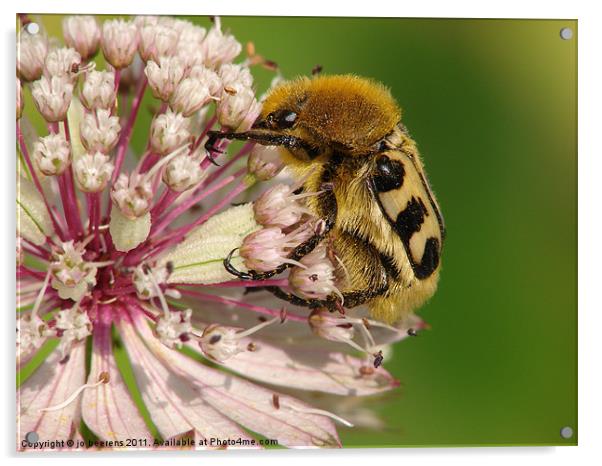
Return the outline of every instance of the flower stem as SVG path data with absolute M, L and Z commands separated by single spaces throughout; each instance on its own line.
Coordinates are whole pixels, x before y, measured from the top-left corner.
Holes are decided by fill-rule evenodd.
M 209 195 L 229 184 L 245 173 L 246 169 L 242 169 L 234 174 L 222 180 L 221 182 L 202 192 L 198 195 L 190 198 L 172 210 L 157 224 L 151 228 L 151 235 L 155 236 L 158 235 L 180 215 Z
M 120 138 L 117 149 L 117 154 L 115 160 L 115 166 L 112 178 L 112 182 L 114 182 L 121 171 L 121 169 L 129 143 L 133 129 L 134 124 L 147 86 L 147 80 L 146 76 L 143 76 L 138 85 L 137 91 L 132 103 L 132 105 L 129 116 Z

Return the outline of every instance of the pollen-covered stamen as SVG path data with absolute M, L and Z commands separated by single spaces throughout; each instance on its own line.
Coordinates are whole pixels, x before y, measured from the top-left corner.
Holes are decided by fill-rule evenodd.
M 283 184 L 277 184 L 269 189 L 260 196 L 253 204 L 256 221 L 265 226 L 273 226 L 283 228 L 291 227 L 300 221 L 303 214 L 311 215 L 311 211 L 304 206 L 298 201 L 306 197 L 321 194 L 319 193 L 308 193 L 294 194 L 294 187 Z
M 259 324 L 246 330 L 214 324 L 206 327 L 200 336 L 195 333 L 194 335 L 198 337 L 199 346 L 205 355 L 214 360 L 220 362 L 224 362 L 237 354 L 246 350 L 247 346 L 242 345 L 240 340 L 249 336 L 264 328 L 277 322 L 285 322 L 280 315 Z
M 299 262 L 288 258 L 289 251 L 301 242 L 295 241 L 295 237 L 284 233 L 277 227 L 267 227 L 252 233 L 245 237 L 239 251 L 240 255 L 244 260 L 245 266 L 249 269 L 259 271 L 270 271 L 282 264 L 287 263 L 302 267 L 306 267 Z
M 121 129 L 118 116 L 112 116 L 110 110 L 99 108 L 93 113 L 87 113 L 84 117 L 80 125 L 80 135 L 82 143 L 89 152 L 100 152 L 106 154 L 112 150 L 118 142 Z
M 68 354 L 73 342 L 80 341 L 92 334 L 93 327 L 88 315 L 84 310 L 80 308 L 79 303 L 76 303 L 73 307 L 58 312 L 56 316 L 56 322 L 53 328 L 60 339 L 59 347 L 64 357 Z
M 304 256 L 300 261 L 305 267 L 293 267 L 289 275 L 289 283 L 294 292 L 305 298 L 316 299 L 325 299 L 334 294 L 339 296 L 341 304 L 344 304 L 344 299 L 336 284 L 335 268 L 328 257 L 326 247 L 322 243 L 310 253 Z
M 39 170 L 46 176 L 54 176 L 62 174 L 70 164 L 71 160 L 71 150 L 70 145 L 62 134 L 56 133 L 42 137 L 35 143 L 33 153 L 33 158 Z
M 256 176 L 259 180 L 264 181 L 271 179 L 280 173 L 285 166 L 282 160 L 279 147 L 275 146 L 264 146 L 257 143 L 253 148 L 248 158 L 247 165 L 248 171 Z
M 88 383 L 81 386 L 77 389 L 66 399 L 62 402 L 56 405 L 46 408 L 42 408 L 38 411 L 45 412 L 56 411 L 64 408 L 76 400 L 78 397 L 84 390 L 96 388 L 103 384 L 108 384 L 110 381 L 110 377 L 108 372 L 101 372 L 98 377 L 97 382 L 90 384 Z
M 88 110 L 103 109 L 112 109 L 115 104 L 116 97 L 115 78 L 114 72 L 108 71 L 92 71 L 86 75 L 80 94 L 81 102 Z

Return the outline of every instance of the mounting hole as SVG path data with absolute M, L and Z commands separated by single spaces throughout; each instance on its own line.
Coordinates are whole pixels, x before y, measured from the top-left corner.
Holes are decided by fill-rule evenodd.
M 561 39 L 565 40 L 569 40 L 572 39 L 573 35 L 573 30 L 570 28 L 569 27 L 565 27 L 560 30 L 560 35 Z
M 565 439 L 569 439 L 573 437 L 573 430 L 570 426 L 566 426 L 562 428 L 560 432 L 561 437 Z
M 40 30 L 40 28 L 38 24 L 34 22 L 30 22 L 25 26 L 26 30 L 29 34 L 33 35 L 37 34 Z
M 39 440 L 39 436 L 36 432 L 32 431 L 30 432 L 28 432 L 25 436 L 25 440 L 29 443 L 27 444 L 32 444 L 38 441 Z

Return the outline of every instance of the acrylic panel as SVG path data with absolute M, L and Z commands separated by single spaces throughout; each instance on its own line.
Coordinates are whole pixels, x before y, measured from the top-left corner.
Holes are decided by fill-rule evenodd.
M 17 16 L 17 451 L 318 447 L 322 448 L 547 445 L 577 445 L 577 20 L 498 19 L 72 16 L 24 14 Z

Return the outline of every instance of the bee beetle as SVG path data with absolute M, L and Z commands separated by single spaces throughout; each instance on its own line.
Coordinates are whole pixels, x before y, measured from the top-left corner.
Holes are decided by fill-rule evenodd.
M 285 163 L 297 179 L 303 180 L 302 191 L 321 193 L 307 198 L 307 206 L 316 217 L 323 219 L 323 228 L 291 252 L 291 259 L 298 260 L 310 252 L 327 237 L 345 271 L 346 279 L 341 291 L 346 309 L 367 303 L 372 317 L 389 323 L 398 322 L 431 297 L 436 290 L 441 264 L 441 254 L 445 231 L 444 222 L 437 202 L 427 180 L 418 150 L 401 121 L 401 110 L 388 90 L 381 83 L 351 75 L 332 75 L 309 78 L 304 77 L 282 84 L 272 90 L 265 100 L 261 114 L 248 132 L 210 132 L 206 147 L 210 151 L 221 138 L 249 140 L 265 145 L 281 146 Z M 274 287 L 265 287 L 277 296 L 298 305 L 334 309 L 341 306 L 336 295 L 324 300 L 304 299 Z M 223 262 L 230 272 L 244 279 L 265 279 L 285 271 L 287 263 L 270 272 L 239 272 L 231 266 L 231 255 Z

